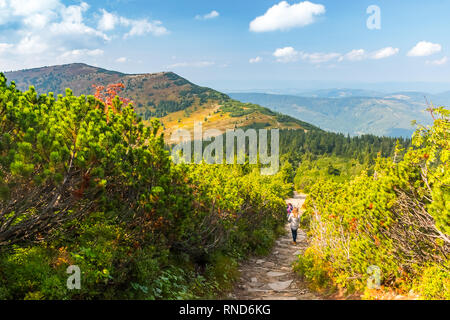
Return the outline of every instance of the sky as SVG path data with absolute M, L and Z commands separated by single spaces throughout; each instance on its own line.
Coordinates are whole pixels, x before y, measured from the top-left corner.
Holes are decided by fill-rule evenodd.
M 306 90 L 329 87 L 347 87 L 371 89 L 387 88 L 436 91 L 450 90 L 450 18 L 450 1 L 434 0 L 425 1 L 407 0 L 315 0 L 311 1 L 235 0 L 90 0 L 81 1 L 61 0 L 0 0 L 0 70 L 6 71 L 77 62 L 82 62 L 104 68 L 129 73 L 150 73 L 164 71 L 172 71 L 195 83 L 224 91 L 278 90 L 291 89 Z

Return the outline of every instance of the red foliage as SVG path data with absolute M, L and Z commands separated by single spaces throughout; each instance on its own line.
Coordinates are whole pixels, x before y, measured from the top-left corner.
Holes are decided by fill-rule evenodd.
M 93 88 L 95 88 L 95 95 L 94 93 L 95 98 L 102 102 L 105 106 L 105 113 L 107 113 L 109 108 L 111 108 L 115 114 L 117 111 L 114 105 L 113 101 L 117 96 L 121 102 L 126 105 L 132 101 L 129 99 L 121 97 L 117 95 L 125 88 L 125 85 L 121 83 L 116 83 L 114 84 L 109 84 L 105 89 L 105 86 L 97 85 L 93 85 Z

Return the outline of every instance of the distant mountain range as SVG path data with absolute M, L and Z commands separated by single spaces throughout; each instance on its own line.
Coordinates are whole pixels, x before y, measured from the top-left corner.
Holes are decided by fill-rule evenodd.
M 435 105 L 450 105 L 450 91 L 439 94 L 430 94 L 419 92 L 397 92 L 389 94 L 366 90 L 340 89 L 329 89 L 306 92 L 301 96 L 257 93 L 228 93 L 231 98 L 246 102 L 255 103 L 275 111 L 283 113 L 310 123 L 328 131 L 354 135 L 371 134 L 389 136 L 397 136 L 410 137 L 415 128 L 411 125 L 412 119 L 424 124 L 431 124 L 431 118 L 429 113 L 425 111 L 427 107 L 427 100 Z

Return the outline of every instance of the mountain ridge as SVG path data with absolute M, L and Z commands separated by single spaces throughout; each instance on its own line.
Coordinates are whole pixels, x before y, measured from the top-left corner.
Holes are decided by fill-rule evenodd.
M 384 94 L 379 97 L 368 97 L 350 96 L 338 98 L 334 97 L 312 97 L 292 95 L 278 95 L 258 93 L 227 93 L 233 98 L 244 102 L 255 103 L 271 109 L 305 121 L 328 131 L 354 135 L 372 134 L 380 136 L 405 137 L 410 137 L 414 129 L 411 123 L 414 119 L 423 124 L 431 124 L 429 114 L 425 111 L 427 107 L 424 96 L 417 92 L 410 94 L 397 92 L 392 94 Z
M 106 86 L 113 83 L 123 83 L 125 88 L 120 95 L 131 100 L 137 113 L 147 121 L 153 118 L 160 118 L 167 136 L 179 127 L 192 131 L 195 123 L 199 121 L 204 122 L 204 129 L 215 128 L 224 130 L 233 128 L 246 127 L 292 129 L 301 129 L 305 130 L 318 129 L 309 124 L 297 119 L 276 113 L 266 108 L 253 104 L 245 104 L 233 100 L 227 95 L 213 89 L 197 85 L 171 71 L 152 73 L 128 74 L 96 67 L 81 63 L 69 64 L 28 69 L 4 73 L 9 81 L 15 81 L 17 89 L 26 90 L 32 85 L 39 94 L 51 92 L 58 94 L 64 94 L 66 88 L 70 88 L 75 95 L 92 95 L 96 92 L 94 86 L 99 85 Z

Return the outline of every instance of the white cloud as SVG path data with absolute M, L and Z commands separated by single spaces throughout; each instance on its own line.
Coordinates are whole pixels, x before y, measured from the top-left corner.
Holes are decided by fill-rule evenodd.
M 23 0 L 12 0 L 8 1 L 3 1 L 3 7 L 9 6 L 10 9 L 12 9 L 12 14 L 18 16 L 30 16 L 37 13 L 41 13 L 53 10 L 57 8 L 62 6 L 59 0 L 41 0 L 37 1 Z
M 110 13 L 103 9 L 102 10 L 102 16 L 98 23 L 98 29 L 104 31 L 109 31 L 114 29 L 119 21 L 119 19 L 117 15 Z
M 89 5 L 83 1 L 80 5 L 73 5 L 68 7 L 64 7 L 61 11 L 62 21 L 57 23 L 53 23 L 50 28 L 53 34 L 58 35 L 68 35 L 72 36 L 77 35 L 84 35 L 93 36 L 101 38 L 106 41 L 110 39 L 107 35 L 102 32 L 95 29 L 84 24 L 83 20 L 83 13 L 89 9 Z
M 101 18 L 98 23 L 98 29 L 104 31 L 110 31 L 115 29 L 119 25 L 130 29 L 123 37 L 126 38 L 133 36 L 141 36 L 150 33 L 156 36 L 166 35 L 170 32 L 163 26 L 161 21 L 156 20 L 154 21 L 150 21 L 147 19 L 140 19 L 136 20 L 123 17 L 107 11 L 103 9 L 101 9 L 102 14 Z
M 48 49 L 48 46 L 46 42 L 42 40 L 41 36 L 30 34 L 29 34 L 24 37 L 21 40 L 15 47 L 15 53 L 22 55 L 33 55 L 42 53 Z
M 19 0 L 0 0 L 0 25 L 6 24 L 20 20 L 25 24 L 35 27 L 40 27 L 52 17 L 56 16 L 56 11 L 60 10 L 63 6 L 59 0 L 43 0 L 39 1 Z
M 363 49 L 355 49 L 342 56 L 337 60 L 341 61 L 345 60 L 352 61 L 360 61 L 365 59 L 366 57 L 366 51 Z
M 337 53 L 303 53 L 302 51 L 301 56 L 302 59 L 314 64 L 318 64 L 327 62 L 341 58 L 341 54 Z
M 210 13 L 203 15 L 196 15 L 195 19 L 200 20 L 208 20 L 216 18 L 220 15 L 218 11 L 214 10 L 213 9 Z
M 161 21 L 148 21 L 147 19 L 137 20 L 132 20 L 125 18 L 121 17 L 120 20 L 121 25 L 126 26 L 130 26 L 131 28 L 129 32 L 125 34 L 125 38 L 132 36 L 141 36 L 150 33 L 156 36 L 164 35 L 169 33 L 167 29 L 163 26 Z
M 114 61 L 118 62 L 116 63 L 124 63 L 128 61 L 129 60 L 125 57 L 120 57 Z
M 325 6 L 307 1 L 301 2 L 291 5 L 285 1 L 281 1 L 281 2 L 269 8 L 265 14 L 254 19 L 250 24 L 250 31 L 257 32 L 264 32 L 280 30 L 288 30 L 297 27 L 302 27 L 314 23 L 316 17 L 325 13 Z
M 298 59 L 298 55 L 299 53 L 292 47 L 286 47 L 282 48 L 277 48 L 273 54 L 274 57 L 276 57 L 278 62 L 283 62 L 283 63 L 296 61 Z
M 341 56 L 338 60 L 339 62 L 346 61 L 360 61 L 369 59 L 378 60 L 384 59 L 398 54 L 400 50 L 397 48 L 390 47 L 386 47 L 372 52 L 368 52 L 363 49 L 355 49 Z
M 370 55 L 371 59 L 373 59 L 377 60 L 387 58 L 395 55 L 399 53 L 400 50 L 397 48 L 390 47 L 386 47 L 386 48 L 381 49 L 374 52 Z
M 145 19 L 134 20 L 100 9 L 100 15 L 92 12 L 87 2 L 77 0 L 75 5 L 65 5 L 62 0 L 0 0 L 0 26 L 6 25 L 8 29 L 7 43 L 0 43 L 0 57 L 3 69 L 19 69 L 60 63 L 80 61 L 88 63 L 95 63 L 94 58 L 100 56 L 104 52 L 99 48 L 120 33 L 124 38 L 148 34 L 159 35 L 168 33 L 162 22 Z M 113 35 L 112 30 L 116 30 Z
M 4 52 L 12 48 L 13 46 L 12 44 L 8 43 L 0 43 L 0 53 Z
M 123 17 L 119 16 L 115 14 L 102 9 L 102 14 L 101 18 L 98 23 L 98 29 L 104 31 L 110 31 L 115 29 L 118 25 L 129 28 L 129 31 L 123 36 L 126 38 L 133 36 L 141 36 L 150 33 L 156 36 L 164 35 L 169 33 L 167 29 L 163 26 L 161 21 L 156 20 L 154 21 L 150 21 L 147 19 L 142 19 L 136 20 Z
M 215 62 L 209 61 L 199 61 L 195 62 L 181 62 L 169 65 L 167 68 L 172 69 L 174 68 L 191 67 L 197 68 L 208 67 L 215 65 Z
M 277 62 L 287 63 L 288 62 L 296 62 L 299 58 L 314 64 L 318 64 L 338 59 L 342 56 L 338 53 L 322 53 L 318 52 L 316 53 L 310 53 L 300 52 L 296 51 L 293 47 L 285 47 L 274 50 L 273 56 L 276 57 Z
M 252 64 L 261 62 L 263 59 L 261 57 L 257 56 L 258 57 L 252 58 L 250 59 L 249 62 L 250 63 Z
M 399 50 L 398 48 L 388 47 L 377 50 L 372 52 L 368 52 L 363 49 L 355 49 L 345 54 L 334 52 L 323 52 L 309 53 L 301 51 L 297 51 L 292 47 L 284 47 L 276 50 L 273 55 L 276 57 L 278 62 L 291 62 L 296 61 L 299 59 L 306 61 L 313 64 L 320 64 L 335 61 L 339 62 L 348 61 L 360 61 L 370 59 L 379 60 L 398 54 Z
M 78 58 L 84 56 L 88 56 L 95 57 L 100 56 L 104 54 L 104 51 L 100 49 L 95 49 L 91 50 L 85 49 L 74 49 L 76 50 L 71 50 L 63 53 L 61 56 L 62 58 L 66 58 L 70 57 L 71 58 Z
M 439 52 L 442 50 L 442 46 L 439 44 L 437 44 L 425 41 L 420 41 L 422 42 L 417 43 L 415 47 L 414 47 L 408 52 L 408 56 L 414 57 L 418 57 L 429 56 Z
M 426 61 L 426 64 L 431 65 L 440 66 L 446 64 L 448 61 L 448 57 L 446 56 L 441 59 L 434 60 L 428 61 Z

